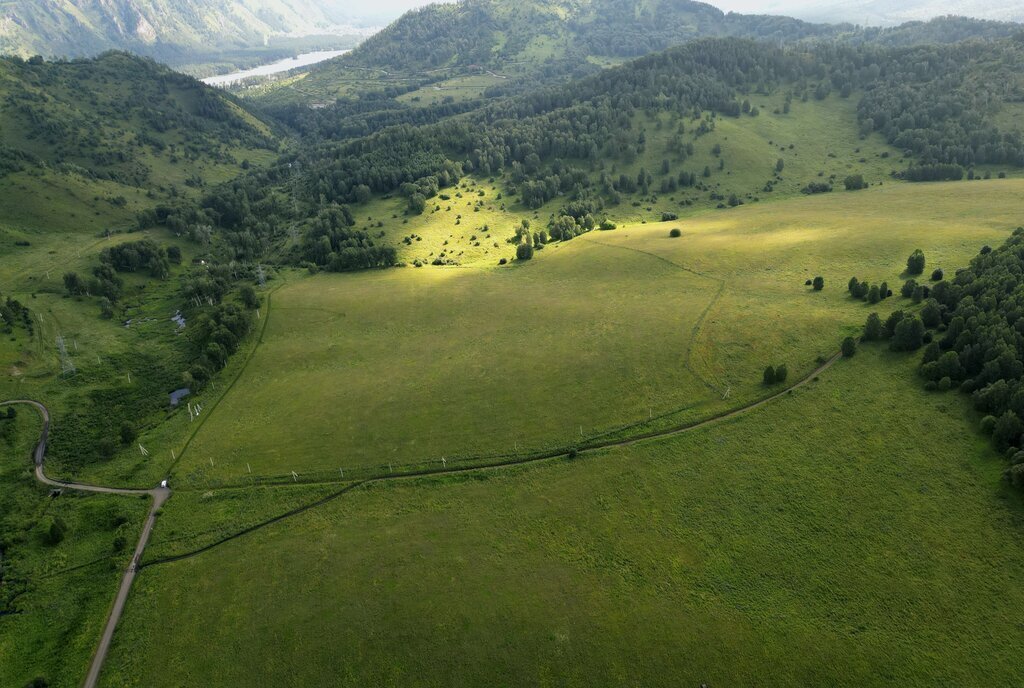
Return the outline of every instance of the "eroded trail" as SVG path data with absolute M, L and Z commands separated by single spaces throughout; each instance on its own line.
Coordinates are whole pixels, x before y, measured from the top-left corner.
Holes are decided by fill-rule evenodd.
M 170 488 L 162 487 L 145 490 L 99 486 L 60 480 L 46 476 L 44 469 L 44 461 L 50 426 L 50 415 L 48 409 L 42 404 L 33 400 L 12 400 L 0 402 L 0 406 L 19 405 L 28 405 L 35 409 L 42 417 L 43 425 L 39 440 L 33 452 L 34 470 L 37 479 L 44 484 L 65 489 L 71 489 L 85 492 L 133 496 L 148 495 L 152 497 L 152 503 L 131 560 L 124 574 L 100 642 L 95 652 L 84 684 L 85 688 L 94 688 L 97 684 L 115 629 L 120 618 L 140 561 L 153 528 L 157 511 L 170 495 Z

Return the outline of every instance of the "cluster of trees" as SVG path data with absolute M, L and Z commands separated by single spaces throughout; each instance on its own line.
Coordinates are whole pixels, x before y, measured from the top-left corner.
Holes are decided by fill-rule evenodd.
M 916 182 L 941 181 L 958 181 L 964 179 L 965 171 L 961 165 L 952 163 L 931 163 L 914 165 L 899 173 L 899 177 L 906 180 Z
M 214 373 L 225 366 L 230 356 L 236 351 L 242 340 L 251 328 L 254 318 L 250 311 L 230 303 L 217 305 L 200 313 L 196 319 L 194 326 L 189 328 L 189 334 L 193 347 L 193 359 L 189 368 L 183 375 L 183 381 L 186 386 L 197 388 L 203 386 Z
M 887 282 L 883 282 L 877 285 L 873 285 L 867 282 L 861 282 L 855 277 L 851 277 L 848 283 L 848 290 L 852 297 L 874 304 L 892 296 L 892 292 L 889 288 Z
M 971 396 L 976 409 L 985 415 L 981 427 L 992 436 L 994 444 L 1015 461 L 1007 475 L 1016 485 L 1024 487 L 1024 461 L 1019 449 L 1024 441 L 1024 274 L 1024 228 L 1018 228 L 1003 246 L 994 250 L 984 247 L 967 268 L 960 270 L 952 280 L 941 280 L 932 287 L 931 295 L 921 312 L 922 327 L 926 324 L 937 329 L 938 337 L 925 347 L 920 371 L 930 389 L 957 388 Z
M 354 220 L 350 210 L 344 206 L 332 205 L 319 212 L 308 225 L 299 249 L 302 260 L 318 267 L 337 272 L 394 266 L 397 261 L 397 252 L 394 247 L 376 245 L 366 232 L 352 229 Z M 421 196 L 418 190 L 410 193 L 410 197 Z
M 30 310 L 16 299 L 8 296 L 4 301 L 0 301 L 0 322 L 3 334 L 9 334 L 13 333 L 14 328 L 20 326 L 24 327 L 30 336 L 34 333 L 34 325 L 31 315 Z
M 158 279 L 165 279 L 170 273 L 171 263 L 180 264 L 181 260 L 181 253 L 178 247 L 162 247 L 150 238 L 138 241 L 128 242 L 103 249 L 100 255 L 101 263 L 108 265 L 118 272 L 137 272 L 141 270 L 147 271 L 151 277 Z

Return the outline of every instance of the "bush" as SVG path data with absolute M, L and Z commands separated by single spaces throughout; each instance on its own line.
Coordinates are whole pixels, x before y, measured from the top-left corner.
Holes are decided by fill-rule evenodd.
M 506 265 L 508 261 L 507 260 L 506 258 L 501 258 L 499 261 L 499 265 Z
M 764 371 L 763 376 L 763 383 L 767 386 L 774 384 L 775 380 L 775 368 L 769 364 Z
M 816 276 L 813 280 L 813 291 L 821 291 L 824 287 L 824 279 L 820 276 Z
M 940 379 L 938 383 L 937 387 L 939 391 L 947 391 L 951 389 L 952 385 L 952 381 L 950 377 L 947 376 Z
M 868 185 L 864 180 L 861 174 L 847 176 L 844 181 L 844 186 L 847 191 L 851 191 L 864 189 L 868 187 Z
M 920 249 L 916 249 L 907 259 L 907 273 L 913 275 L 919 275 L 923 273 L 925 267 L 926 261 L 924 253 Z
M 996 417 L 988 415 L 983 417 L 980 424 L 980 428 L 982 432 L 988 435 L 991 435 L 995 427 L 996 423 Z
M 64 538 L 66 533 L 66 527 L 63 521 L 59 518 L 51 516 L 45 516 L 40 522 L 42 537 L 44 543 L 51 546 L 59 544 Z
M 785 382 L 788 376 L 788 370 L 786 364 L 781 364 L 775 368 L 775 382 L 780 383 Z
M 531 260 L 534 254 L 534 248 L 530 244 L 522 243 L 517 246 L 516 253 L 517 260 Z
M 137 437 L 137 431 L 131 424 L 126 422 L 121 425 L 120 432 L 120 436 L 122 444 L 127 445 L 132 443 Z
M 1005 473 L 1006 478 L 1014 488 L 1024 489 L 1024 464 L 1017 464 L 1010 467 Z
M 944 276 L 944 271 L 940 268 L 936 268 L 931 274 L 931 281 L 936 282 L 941 281 Z
M 848 358 L 852 357 L 856 353 L 857 347 L 856 340 L 852 337 L 847 337 L 842 341 L 841 350 L 843 357 Z
M 681 230 L 678 228 L 673 228 L 672 230 L 671 228 L 669 235 L 673 238 L 677 238 L 681 237 Z
M 661 215 L 661 221 L 664 222 L 673 221 L 678 219 L 678 215 L 676 213 L 668 212 L 663 212 Z

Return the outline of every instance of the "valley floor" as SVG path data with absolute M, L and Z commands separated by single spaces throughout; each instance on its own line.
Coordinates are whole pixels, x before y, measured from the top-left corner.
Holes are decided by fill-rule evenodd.
M 153 459 L 125 451 L 112 461 L 73 469 L 87 483 L 151 485 L 169 473 L 175 494 L 162 509 L 102 678 L 102 685 L 767 685 L 1015 685 L 1024 680 L 1016 655 L 1021 642 L 1024 501 L 999 480 L 1004 462 L 988 447 L 962 397 L 922 391 L 915 355 L 896 355 L 870 344 L 813 378 L 845 336 L 858 334 L 868 313 L 913 307 L 898 296 L 906 256 L 917 247 L 950 274 L 988 244 L 996 247 L 1024 219 L 1024 180 L 996 180 L 967 184 L 891 185 L 698 214 L 672 223 L 629 225 L 547 246 L 530 262 L 402 269 L 341 275 L 279 273 L 267 293 L 251 351 L 240 353 L 207 394 L 199 423 L 179 408 L 139 439 Z M 761 385 L 762 369 L 780 363 L 809 384 L 745 414 L 670 437 L 615 448 L 574 452 L 604 438 L 626 438 L 698 421 L 782 391 Z M 513 456 L 553 451 L 573 455 L 509 468 L 357 484 L 349 482 L 429 468 L 469 468 Z M 43 292 L 33 307 L 83 341 L 92 326 L 67 299 Z M 845 286 L 851 276 L 891 287 L 898 295 L 873 307 L 850 297 Z M 60 408 L 68 391 L 35 373 L 27 386 Z M 161 340 L 119 330 L 107 343 L 123 348 Z M 0 618 L 0 647 L 17 647 L 10 622 Z M 90 597 L 90 628 L 100 625 L 99 605 Z M 813 292 L 804 282 L 820 274 L 826 289 Z M 101 527 L 89 547 L 110 547 Z M 70 669 L 54 685 L 77 683 Z

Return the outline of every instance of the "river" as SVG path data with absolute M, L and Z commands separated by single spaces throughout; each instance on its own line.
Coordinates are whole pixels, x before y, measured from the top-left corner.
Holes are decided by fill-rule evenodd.
M 203 83 L 213 86 L 228 86 L 249 78 L 256 77 L 268 76 L 315 64 L 347 53 L 350 50 L 334 50 L 304 53 L 292 58 L 288 58 L 250 69 L 227 74 L 209 77 L 202 79 Z

